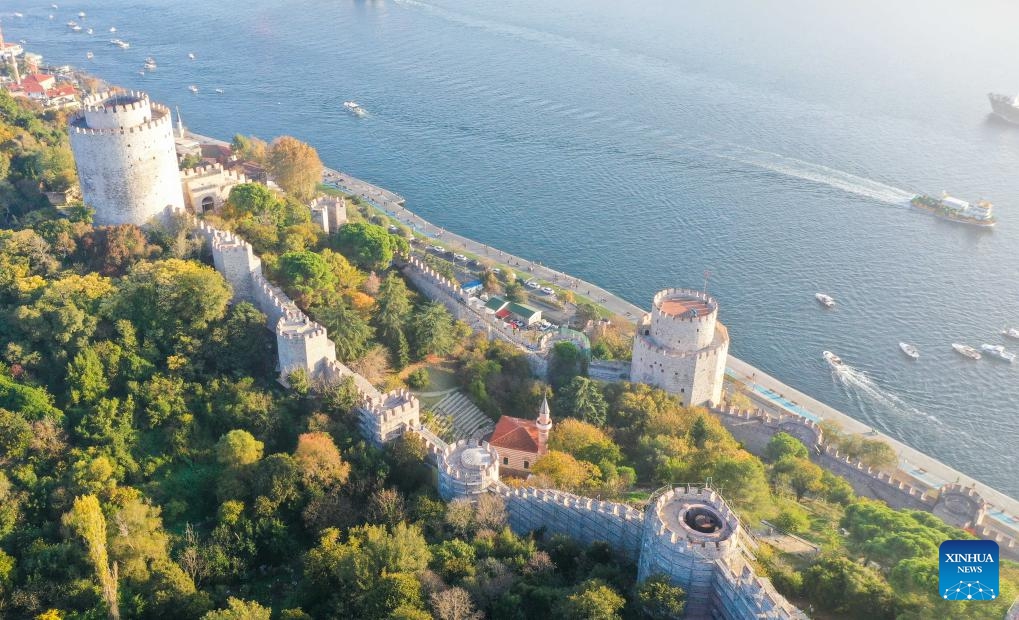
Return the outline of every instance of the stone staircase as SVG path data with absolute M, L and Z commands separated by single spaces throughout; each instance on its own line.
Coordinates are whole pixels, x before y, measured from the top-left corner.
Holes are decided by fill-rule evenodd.
M 467 439 L 481 439 L 487 437 L 495 427 L 491 419 L 461 392 L 456 391 L 447 395 L 430 409 L 439 417 L 438 424 L 442 430 L 447 430 L 451 424 L 454 440 Z

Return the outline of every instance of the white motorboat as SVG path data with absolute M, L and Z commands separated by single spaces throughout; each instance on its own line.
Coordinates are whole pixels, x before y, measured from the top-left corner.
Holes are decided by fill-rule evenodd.
M 826 350 L 821 354 L 825 360 L 832 368 L 837 370 L 843 368 L 845 365 L 841 358 L 832 352 Z
M 19 18 L 23 18 L 24 16 L 22 13 L 18 12 L 14 12 L 13 15 L 14 17 Z
M 71 27 L 71 30 L 75 32 L 80 32 L 82 31 L 82 27 L 79 25 L 75 24 L 75 25 Z
M 1011 327 L 1003 329 L 1001 333 L 1005 336 L 1009 338 L 1015 339 L 1019 339 L 1019 328 Z
M 117 32 L 117 28 L 115 27 L 110 27 L 109 30 L 110 33 L 114 33 Z
M 920 355 L 918 349 L 914 345 L 900 341 L 899 345 L 900 349 L 909 357 L 914 360 L 918 359 Z
M 109 43 L 122 49 L 126 49 L 130 47 L 129 43 L 126 42 L 120 39 L 111 39 Z
M 193 52 L 189 52 L 188 54 L 188 58 L 191 60 L 195 60 L 196 57 L 194 53 Z
M 86 57 L 88 60 L 92 60 L 94 57 L 94 55 L 92 51 L 87 51 L 86 56 Z
M 214 89 L 217 94 L 223 94 L 224 92 L 225 91 L 221 88 L 217 88 L 215 89 Z
M 829 309 L 834 308 L 836 304 L 835 300 L 830 296 L 826 294 L 822 293 L 816 293 L 815 297 L 820 304 Z
M 1016 357 L 1016 354 L 1005 350 L 1004 346 L 1000 345 L 985 344 L 981 344 L 981 351 L 985 354 L 1000 360 L 1011 363 L 1015 361 Z
M 84 18 L 86 17 L 86 13 L 82 11 L 78 13 L 78 17 L 80 18 Z
M 345 101 L 343 104 L 344 107 L 354 114 L 360 117 L 367 114 L 366 110 L 355 101 Z
M 90 35 L 94 34 L 93 28 L 88 28 L 86 31 L 86 33 Z
M 196 94 L 200 91 L 196 85 L 190 85 L 189 87 L 188 85 L 188 90 L 195 94 Z
M 952 348 L 957 352 L 971 359 L 976 360 L 982 359 L 981 353 L 974 348 L 968 345 L 957 343 L 953 343 Z
M 144 62 L 144 68 L 147 70 L 156 70 L 157 66 L 155 59 L 151 57 L 147 57 Z

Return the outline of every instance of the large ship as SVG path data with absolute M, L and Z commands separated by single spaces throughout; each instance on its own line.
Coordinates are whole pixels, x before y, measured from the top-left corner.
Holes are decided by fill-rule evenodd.
M 984 199 L 973 204 L 951 196 L 945 192 L 940 199 L 927 195 L 917 195 L 911 199 L 910 204 L 915 208 L 930 212 L 938 217 L 955 222 L 985 228 L 992 228 L 997 224 L 993 214 L 993 205 Z
M 1019 96 L 1013 97 L 1001 94 L 993 93 L 989 93 L 988 95 L 992 108 L 993 113 L 1004 120 L 1012 123 L 1019 124 Z

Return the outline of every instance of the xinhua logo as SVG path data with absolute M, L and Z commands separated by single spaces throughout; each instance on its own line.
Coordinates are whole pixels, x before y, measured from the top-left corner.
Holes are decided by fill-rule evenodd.
M 999 549 L 996 542 L 983 540 L 948 540 L 941 544 L 939 550 L 939 586 L 941 598 L 949 600 L 995 600 L 999 593 Z

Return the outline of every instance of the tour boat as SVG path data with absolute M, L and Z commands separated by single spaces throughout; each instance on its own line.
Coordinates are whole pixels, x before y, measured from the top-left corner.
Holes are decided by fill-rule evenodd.
M 1019 339 L 1019 328 L 1010 327 L 1012 328 L 1007 328 L 1003 329 L 1001 333 L 1005 336 L 1009 338 L 1015 339 Z
M 1004 346 L 1000 345 L 985 344 L 981 344 L 981 351 L 986 354 L 1003 361 L 1011 363 L 1016 359 L 1016 354 L 1005 350 Z
M 919 359 L 919 351 L 914 345 L 900 341 L 899 345 L 900 349 L 909 357 L 914 360 Z
M 957 352 L 973 360 L 979 360 L 982 356 L 976 349 L 968 345 L 957 343 L 953 343 L 952 348 Z
M 834 299 L 830 296 L 826 294 L 822 293 L 816 293 L 815 297 L 819 303 L 821 303 L 824 307 L 829 309 L 835 307 L 836 303 Z
M 194 85 L 189 85 L 188 88 L 192 93 L 197 94 L 199 91 L 198 87 Z
M 826 362 L 834 369 L 839 369 L 844 367 L 844 362 L 837 355 L 830 351 L 824 350 L 822 355 Z

